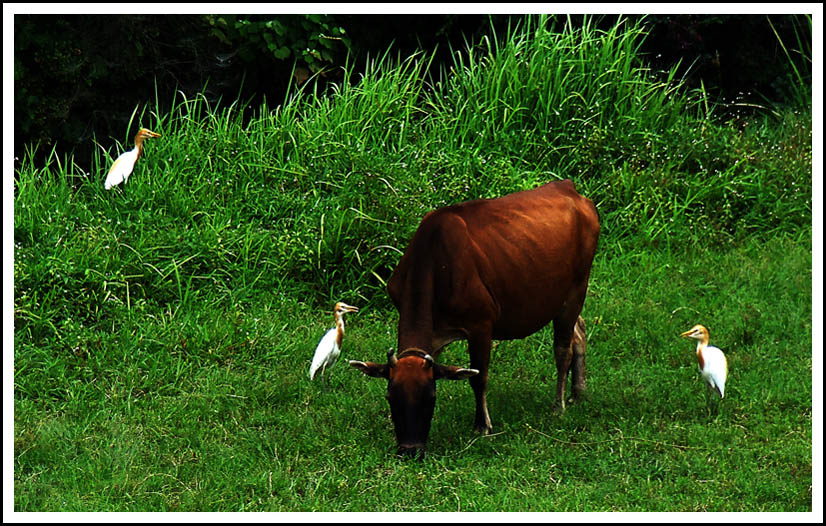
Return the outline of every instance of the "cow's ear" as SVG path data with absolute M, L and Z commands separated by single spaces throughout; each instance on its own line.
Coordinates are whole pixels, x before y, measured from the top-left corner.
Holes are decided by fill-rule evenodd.
M 361 371 L 368 376 L 375 377 L 388 378 L 388 368 L 387 364 L 381 364 L 370 362 L 365 362 L 350 360 L 349 365 Z
M 479 370 L 467 368 L 462 368 L 454 366 L 445 366 L 437 364 L 435 366 L 434 376 L 436 380 L 442 379 L 455 380 L 462 380 L 478 374 Z

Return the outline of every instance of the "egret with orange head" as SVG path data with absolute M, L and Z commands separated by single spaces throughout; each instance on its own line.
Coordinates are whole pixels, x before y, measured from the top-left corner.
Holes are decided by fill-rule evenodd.
M 698 341 L 696 349 L 696 353 L 701 374 L 711 389 L 719 395 L 721 399 L 724 397 L 726 380 L 728 372 L 727 361 L 724 354 L 719 348 L 708 345 L 709 339 L 709 332 L 703 325 L 695 325 L 693 328 L 681 334 L 682 337 L 694 339 Z
M 333 367 L 338 359 L 341 351 L 341 347 L 344 334 L 344 313 L 358 312 L 358 308 L 342 302 L 335 303 L 333 314 L 336 322 L 336 326 L 327 331 L 319 343 L 314 354 L 311 366 L 309 372 L 309 376 L 311 380 L 320 372 L 323 379 L 325 370 Z
M 115 186 L 126 182 L 133 170 L 137 161 L 143 153 L 143 141 L 148 138 L 154 138 L 161 137 L 161 135 L 145 128 L 140 128 L 135 138 L 135 147 L 131 150 L 122 153 L 115 161 L 109 171 L 104 184 L 105 189 L 109 190 Z

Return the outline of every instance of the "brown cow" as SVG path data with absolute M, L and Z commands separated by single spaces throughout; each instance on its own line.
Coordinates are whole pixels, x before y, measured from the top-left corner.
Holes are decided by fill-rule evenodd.
M 524 338 L 553 321 L 555 357 L 558 375 L 555 403 L 562 409 L 568 372 L 572 370 L 574 399 L 585 390 L 585 358 L 584 323 L 580 318 L 599 233 L 598 213 L 592 202 L 577 193 L 570 179 L 489 200 L 475 200 L 436 210 L 426 214 L 388 283 L 388 291 L 399 313 L 398 357 L 389 352 L 387 364 L 350 361 L 350 365 L 370 376 L 388 379 L 388 398 L 400 453 L 423 453 L 434 411 L 436 379 L 469 379 L 476 398 L 475 430 L 486 434 L 492 430 L 485 397 L 492 341 Z M 436 364 L 433 358 L 451 341 L 467 339 L 471 369 Z

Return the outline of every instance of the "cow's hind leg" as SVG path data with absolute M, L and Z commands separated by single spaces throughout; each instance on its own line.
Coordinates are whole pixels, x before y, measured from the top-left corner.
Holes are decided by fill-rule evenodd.
M 582 319 L 579 315 L 583 307 L 587 282 L 572 290 L 561 313 L 553 320 L 554 332 L 554 351 L 557 370 L 557 386 L 555 396 L 555 405 L 557 410 L 561 412 L 565 410 L 565 393 L 569 371 L 573 369 L 574 376 L 572 392 L 576 392 L 575 397 L 584 391 L 585 365 L 584 319 L 580 328 L 582 339 L 575 334 L 578 322 Z
M 555 409 L 559 412 L 563 412 L 565 408 L 565 394 L 568 374 L 573 360 L 572 342 L 574 330 L 575 321 L 571 322 L 563 318 L 563 319 L 554 320 L 554 352 L 557 371 L 557 383 L 555 395 Z
M 585 323 L 582 317 L 578 316 L 575 326 L 572 341 L 572 351 L 573 353 L 570 371 L 572 376 L 572 397 L 568 402 L 573 403 L 583 400 L 586 390 L 586 360 L 587 340 L 585 330 Z

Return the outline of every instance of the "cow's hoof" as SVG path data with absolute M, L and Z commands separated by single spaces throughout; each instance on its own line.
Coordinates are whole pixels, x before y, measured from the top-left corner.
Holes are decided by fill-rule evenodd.
M 474 425 L 474 431 L 479 434 L 485 436 L 483 435 L 488 435 L 492 432 L 492 428 L 487 426 Z
M 587 391 L 583 389 L 583 390 L 574 391 L 571 396 L 567 401 L 568 404 L 576 404 L 586 402 L 588 399 L 588 395 Z

